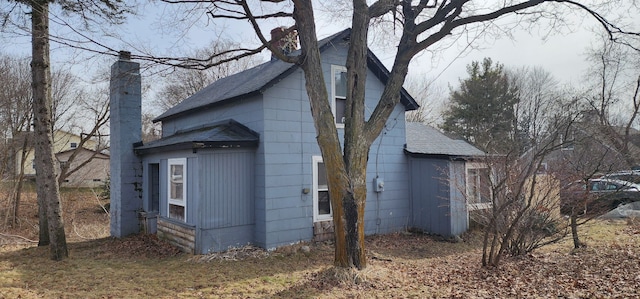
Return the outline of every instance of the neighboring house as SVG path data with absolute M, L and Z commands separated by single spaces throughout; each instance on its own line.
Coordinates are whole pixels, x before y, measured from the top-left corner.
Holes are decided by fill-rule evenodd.
M 128 60 L 128 53 L 122 51 L 120 60 L 112 66 L 111 96 L 112 210 L 111 232 L 115 237 L 137 232 L 140 216 L 146 218 L 142 226 L 166 238 L 186 251 L 199 254 L 250 244 L 269 249 L 302 241 L 323 240 L 332 237 L 332 210 L 327 189 L 326 172 L 317 142 L 302 70 L 297 66 L 275 59 L 240 73 L 218 80 L 156 118 L 162 123 L 162 139 L 131 147 L 132 143 L 141 140 L 127 134 L 141 129 L 131 118 L 140 112 L 140 86 L 139 65 Z M 369 155 L 367 179 L 368 187 L 365 221 L 365 234 L 372 234 L 402 231 L 415 227 L 448 236 L 462 233 L 468 226 L 467 208 L 455 185 L 465 184 L 466 171 L 472 174 L 475 168 L 465 162 L 470 156 L 482 156 L 482 152 L 461 141 L 449 139 L 433 129 L 405 124 L 405 111 L 417 109 L 418 105 L 406 91 L 402 89 L 401 100 L 390 117 L 383 132 L 372 145 Z M 350 30 L 346 30 L 320 41 L 325 82 L 316 82 L 327 86 L 339 134 L 342 139 L 345 89 L 346 55 Z M 388 76 L 388 71 L 372 52 L 368 52 L 366 113 L 370 113 L 376 105 Z M 445 142 L 444 151 L 428 152 L 441 142 Z M 415 140 L 437 141 L 436 144 L 422 143 Z
M 109 155 L 84 148 L 76 148 L 78 149 L 67 150 L 56 154 L 55 156 L 58 162 L 58 169 L 68 162 L 74 151 L 77 153 L 69 168 L 71 170 L 78 169 L 74 171 L 62 182 L 62 186 L 71 187 L 98 187 L 108 183 L 110 161 L 109 163 Z
M 87 140 L 84 145 L 81 153 L 77 155 L 71 169 L 82 163 L 87 164 L 70 176 L 62 185 L 64 186 L 83 187 L 92 187 L 103 184 L 107 181 L 109 170 L 108 155 L 103 153 L 95 152 L 98 145 L 96 141 L 92 140 Z M 81 137 L 72 133 L 61 130 L 54 130 L 54 136 L 53 149 L 58 162 L 57 169 L 59 170 L 61 165 L 67 162 L 70 156 L 78 147 L 81 141 Z M 25 177 L 30 178 L 35 177 L 36 172 L 35 170 L 33 140 L 34 137 L 33 132 L 22 132 L 15 137 L 22 139 L 27 138 L 26 158 L 25 162 L 24 173 Z M 16 149 L 16 156 L 14 160 L 16 175 L 20 170 L 20 162 L 22 158 L 22 153 L 21 149 Z M 97 157 L 98 161 L 85 162 L 92 156 Z M 22 141 L 15 144 L 22 145 Z
M 608 173 L 623 170 L 630 170 L 640 164 L 640 131 L 630 128 L 628 144 L 624 145 L 624 128 L 604 126 L 593 120 L 590 113 L 585 112 L 581 121 L 572 123 L 565 133 L 560 135 L 557 141 L 558 149 L 549 153 L 544 157 L 541 172 L 551 174 L 561 181 L 563 186 L 573 181 L 584 179 L 588 176 L 595 177 Z

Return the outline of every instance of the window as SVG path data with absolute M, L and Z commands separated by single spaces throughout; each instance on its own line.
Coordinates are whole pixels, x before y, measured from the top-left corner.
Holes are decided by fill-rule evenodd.
M 168 218 L 174 219 L 186 222 L 186 205 L 187 193 L 186 186 L 187 181 L 186 172 L 186 158 L 168 159 Z
M 326 169 L 321 156 L 313 156 L 313 198 L 314 218 L 314 222 L 332 220 L 332 211 L 328 187 Z
M 335 118 L 336 123 L 338 127 L 343 127 L 345 119 L 345 112 L 346 102 L 347 86 L 346 67 L 337 66 L 333 65 L 331 68 L 332 76 L 332 101 L 331 99 L 332 112 Z
M 70 143 L 70 148 L 72 149 L 76 149 L 77 147 L 77 143 L 73 142 Z
M 548 171 L 548 164 L 544 162 L 542 163 L 541 163 L 536 171 L 537 174 L 546 174 Z
M 561 150 L 573 150 L 574 148 L 574 144 L 575 140 L 574 136 L 573 131 L 568 131 L 567 134 L 560 134 L 560 135 Z
M 477 209 L 488 208 L 491 201 L 490 174 L 490 170 L 484 165 L 480 163 L 468 163 L 466 171 L 467 197 L 467 202 L 471 209 Z
M 160 205 L 160 168 L 158 163 L 150 163 L 149 166 L 149 194 L 150 196 L 149 211 L 158 212 Z

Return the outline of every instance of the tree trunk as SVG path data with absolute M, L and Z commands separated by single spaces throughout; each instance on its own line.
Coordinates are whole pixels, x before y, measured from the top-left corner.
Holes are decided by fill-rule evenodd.
M 29 137 L 26 133 L 20 149 L 21 155 L 20 162 L 19 171 L 15 178 L 15 184 L 12 193 L 12 197 L 13 207 L 11 223 L 16 224 L 18 223 L 19 215 L 19 210 L 21 199 L 22 190 L 24 178 L 24 174 L 27 157 L 27 150 L 29 142 Z
M 579 239 L 578 230 L 577 217 L 576 213 L 575 213 L 572 208 L 572 212 L 570 218 L 570 224 L 572 236 L 574 247 L 576 249 L 581 248 L 582 244 Z
M 329 101 L 329 96 L 325 85 L 316 82 L 325 82 L 322 70 L 321 57 L 317 40 L 311 0 L 294 0 L 294 13 L 302 54 L 299 65 L 303 69 L 315 127 L 318 134 L 317 139 L 328 174 L 328 184 L 332 208 L 335 233 L 335 256 L 334 265 L 338 267 L 363 269 L 367 266 L 364 242 L 364 215 L 367 191 L 366 184 L 366 174 L 368 157 L 370 146 L 380 134 L 389 116 L 400 101 L 400 91 L 408 70 L 411 53 L 402 53 L 396 57 L 390 78 L 376 107 L 369 120 L 365 122 L 365 91 L 368 53 L 367 40 L 370 18 L 369 14 L 354 14 L 347 58 L 347 90 L 345 113 L 344 142 L 344 153 L 339 139 L 335 121 Z M 358 11 L 367 11 L 365 0 L 354 1 L 354 9 Z M 403 43 L 411 44 L 407 37 L 403 34 Z
M 57 178 L 54 165 L 52 115 L 51 81 L 49 52 L 49 27 L 48 8 L 49 2 L 44 0 L 30 2 L 32 10 L 32 76 L 33 92 L 35 163 L 36 171 L 36 184 L 39 207 L 40 235 L 39 245 L 46 245 L 44 230 L 48 233 L 48 243 L 50 247 L 50 258 L 54 260 L 61 260 L 68 257 L 68 253 Z

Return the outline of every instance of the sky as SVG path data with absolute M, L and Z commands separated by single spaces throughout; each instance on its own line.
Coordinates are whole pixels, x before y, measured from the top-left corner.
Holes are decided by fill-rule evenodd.
M 557 33 L 545 37 L 547 31 L 542 27 L 513 29 L 497 39 L 486 38 L 475 42 L 473 47 L 467 47 L 467 43 L 459 43 L 434 53 L 425 52 L 414 59 L 410 68 L 409 80 L 425 80 L 434 81 L 436 85 L 446 88 L 458 86 L 459 79 L 467 77 L 466 66 L 473 61 L 481 61 L 484 57 L 489 57 L 509 68 L 527 67 L 540 67 L 546 70 L 562 83 L 580 85 L 588 68 L 585 52 L 597 39 L 593 31 L 598 25 L 591 19 L 572 15 L 575 19 L 572 26 Z M 253 35 L 248 23 L 244 22 L 213 23 L 204 19 L 189 23 L 183 21 L 197 19 L 201 15 L 185 13 L 180 7 L 162 7 L 152 4 L 146 4 L 138 10 L 145 12 L 144 17 L 132 17 L 123 25 L 103 34 L 109 35 L 101 37 L 99 41 L 109 45 L 114 49 L 126 49 L 134 53 L 146 51 L 169 56 L 181 51 L 188 51 L 206 46 L 211 40 L 218 38 L 227 38 L 243 43 L 255 44 L 257 40 Z M 51 57 L 55 64 L 60 65 L 85 78 L 86 82 L 91 82 L 97 73 L 104 72 L 116 58 L 111 56 L 95 55 L 53 44 Z M 1 38 L 0 51 L 29 56 L 30 48 L 29 38 L 12 35 L 5 35 Z M 322 38 L 348 27 L 348 21 L 337 21 L 335 17 L 324 16 L 317 19 L 318 37 Z M 371 45 L 373 52 L 390 68 L 393 58 L 393 51 L 389 51 L 389 46 L 382 46 L 375 43 Z M 66 17 L 53 9 L 52 14 L 53 30 L 60 35 L 72 34 L 54 23 L 66 22 Z M 263 53 L 259 59 L 267 61 L 269 54 Z M 155 70 L 151 69 L 142 74 L 150 76 Z M 274 23 L 266 26 L 289 25 Z

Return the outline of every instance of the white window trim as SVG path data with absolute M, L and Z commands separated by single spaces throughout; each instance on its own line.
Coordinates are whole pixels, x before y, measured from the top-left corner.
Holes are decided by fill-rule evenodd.
M 313 221 L 316 222 L 324 221 L 328 221 L 333 219 L 332 214 L 332 206 L 330 206 L 330 213 L 327 215 L 318 215 L 318 192 L 320 191 L 318 185 L 318 163 L 324 163 L 322 156 L 312 156 L 312 164 L 313 174 L 312 178 L 313 184 L 312 183 L 313 189 L 312 187 L 313 193 Z
M 167 160 L 167 217 L 175 220 L 179 220 L 170 217 L 170 205 L 175 205 L 184 207 L 184 222 L 187 222 L 187 203 L 188 199 L 187 194 L 187 183 L 188 179 L 187 172 L 187 158 L 173 158 Z M 183 169 L 183 176 L 182 180 L 183 188 L 183 200 L 177 200 L 171 198 L 171 183 L 170 179 L 171 173 L 171 165 L 182 165 Z
M 346 72 L 347 68 L 343 66 L 333 65 L 331 65 L 331 96 L 330 103 L 332 111 L 332 113 L 334 116 L 335 121 L 337 129 L 338 128 L 344 128 L 344 123 L 339 123 L 337 122 L 336 113 L 336 103 L 335 98 L 336 100 L 335 87 L 335 76 L 336 72 Z
M 465 190 L 467 198 L 471 198 L 470 190 L 469 173 L 469 169 L 478 169 L 489 168 L 487 164 L 483 163 L 475 162 L 469 162 L 465 164 Z M 467 208 L 469 211 L 489 209 L 493 206 L 491 202 L 483 203 L 471 203 L 467 201 Z

